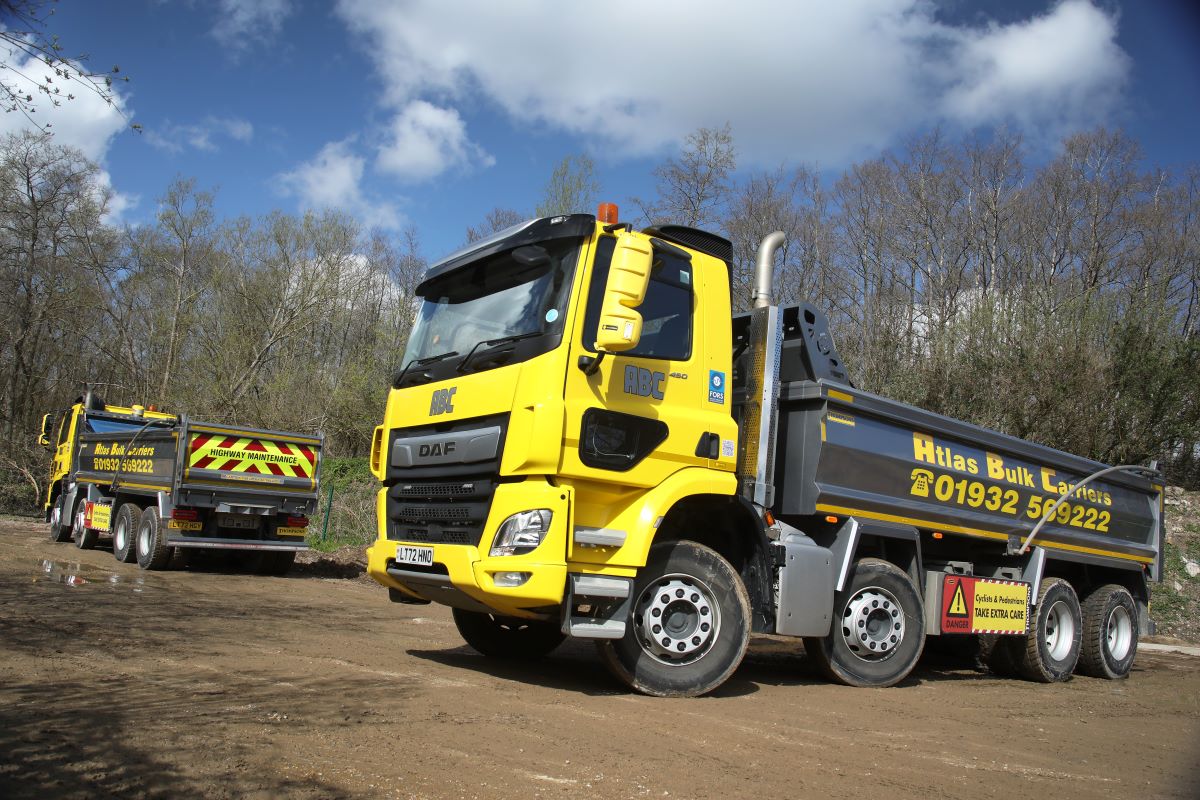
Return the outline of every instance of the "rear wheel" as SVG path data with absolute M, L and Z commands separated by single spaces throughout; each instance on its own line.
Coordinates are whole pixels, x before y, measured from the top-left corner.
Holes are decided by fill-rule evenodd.
M 1018 654 L 1017 666 L 1021 675 L 1028 679 L 1044 683 L 1059 682 L 1069 679 L 1079 659 L 1082 634 L 1081 611 L 1075 591 L 1067 581 L 1057 578 L 1046 578 L 1041 583 L 1036 611 L 1031 629 L 1026 635 Z
M 1137 650 L 1137 609 L 1132 596 L 1125 587 L 1113 584 L 1099 587 L 1089 594 L 1082 607 L 1083 633 L 1078 669 L 1081 673 L 1100 678 L 1119 679 L 1127 676 L 1132 666 Z
M 82 500 L 77 504 L 71 535 L 78 549 L 91 549 L 98 542 L 98 533 L 86 526 L 86 501 Z
M 1019 664 L 1020 654 L 1024 647 L 1025 642 L 1024 637 L 1016 635 L 988 635 L 984 641 L 989 643 L 986 650 L 986 658 L 983 659 L 991 671 L 1000 677 L 1015 678 L 1020 676 Z
M 837 593 L 834 603 L 834 621 L 830 634 L 822 638 L 805 638 L 805 649 L 825 676 L 846 685 L 860 687 L 884 687 L 893 685 L 904 679 L 916 665 L 924 647 L 925 631 L 924 616 L 920 596 L 911 578 L 891 562 L 865 557 L 857 562 L 845 588 Z
M 485 656 L 509 659 L 534 659 L 543 657 L 553 651 L 565 639 L 557 624 L 470 611 L 456 608 L 451 612 L 457 628 L 469 646 Z
M 610 671 L 633 689 L 654 696 L 698 696 L 716 689 L 736 670 L 744 656 L 750 636 L 750 607 L 747 592 L 737 572 L 718 552 L 692 541 L 678 541 L 652 547 L 646 567 L 640 570 L 634 585 L 634 603 L 623 639 L 599 642 L 600 653 Z
M 156 508 L 149 508 L 143 513 L 137 530 L 136 543 L 136 557 L 139 567 L 148 570 L 160 570 L 166 567 L 172 557 L 172 549 L 165 544 L 166 532 Z
M 130 563 L 134 561 L 136 556 L 134 539 L 138 530 L 142 514 L 142 509 L 131 503 L 124 503 L 118 510 L 113 527 L 113 553 L 117 561 L 124 563 Z

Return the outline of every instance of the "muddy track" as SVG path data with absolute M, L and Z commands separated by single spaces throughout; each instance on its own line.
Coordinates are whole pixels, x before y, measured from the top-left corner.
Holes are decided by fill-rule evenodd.
M 1200 796 L 1200 659 L 1179 654 L 1141 653 L 1129 681 L 1107 682 L 1083 677 L 1053 687 L 997 678 L 965 665 L 928 658 L 905 684 L 888 690 L 854 690 L 827 684 L 812 673 L 798 644 L 757 638 L 743 667 L 714 697 L 663 701 L 629 694 L 610 678 L 585 644 L 572 642 L 536 665 L 489 662 L 463 646 L 445 608 L 391 605 L 384 591 L 361 581 L 302 573 L 288 578 L 265 578 L 233 572 L 146 572 L 114 562 L 111 553 L 49 543 L 40 524 L 0 520 L 0 797 L 338 798 L 735 797 L 1058 798 Z

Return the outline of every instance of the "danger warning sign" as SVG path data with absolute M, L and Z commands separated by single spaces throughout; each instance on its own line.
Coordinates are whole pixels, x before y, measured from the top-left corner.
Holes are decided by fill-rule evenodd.
M 943 578 L 941 629 L 943 633 L 958 633 L 1023 634 L 1027 631 L 1030 593 L 1030 583 L 979 578 L 971 576 L 948 575 Z

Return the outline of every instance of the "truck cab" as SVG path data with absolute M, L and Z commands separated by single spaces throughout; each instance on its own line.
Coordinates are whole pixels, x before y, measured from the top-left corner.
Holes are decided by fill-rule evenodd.
M 51 451 L 52 455 L 46 493 L 43 504 L 44 519 L 50 524 L 50 536 L 53 541 L 64 542 L 71 538 L 73 521 L 76 508 L 85 497 L 72 479 L 80 436 L 85 433 L 126 431 L 135 432 L 147 424 L 157 422 L 172 423 L 179 419 L 176 415 L 137 405 L 127 407 L 105 404 L 89 387 L 70 407 L 43 415 L 38 441 L 41 446 Z

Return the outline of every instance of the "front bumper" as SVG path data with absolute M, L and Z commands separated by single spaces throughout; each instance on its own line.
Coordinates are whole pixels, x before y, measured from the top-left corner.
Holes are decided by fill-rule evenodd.
M 556 615 L 564 596 L 567 572 L 565 559 L 568 532 L 571 528 L 571 488 L 551 486 L 544 478 L 531 478 L 518 483 L 504 483 L 497 486 L 479 545 L 413 542 L 405 543 L 386 538 L 386 487 L 377 494 L 377 517 L 380 521 L 380 537 L 368 550 L 368 574 L 381 585 L 403 591 L 416 597 L 470 610 L 487 610 L 502 615 L 532 618 L 548 618 Z M 549 530 L 540 545 L 529 554 L 497 557 L 486 555 L 500 526 L 512 514 L 539 508 L 549 509 L 554 513 Z M 394 563 L 398 544 L 433 548 L 433 567 L 416 567 Z M 522 572 L 530 574 L 528 580 L 516 587 L 495 585 L 495 575 L 500 572 Z

